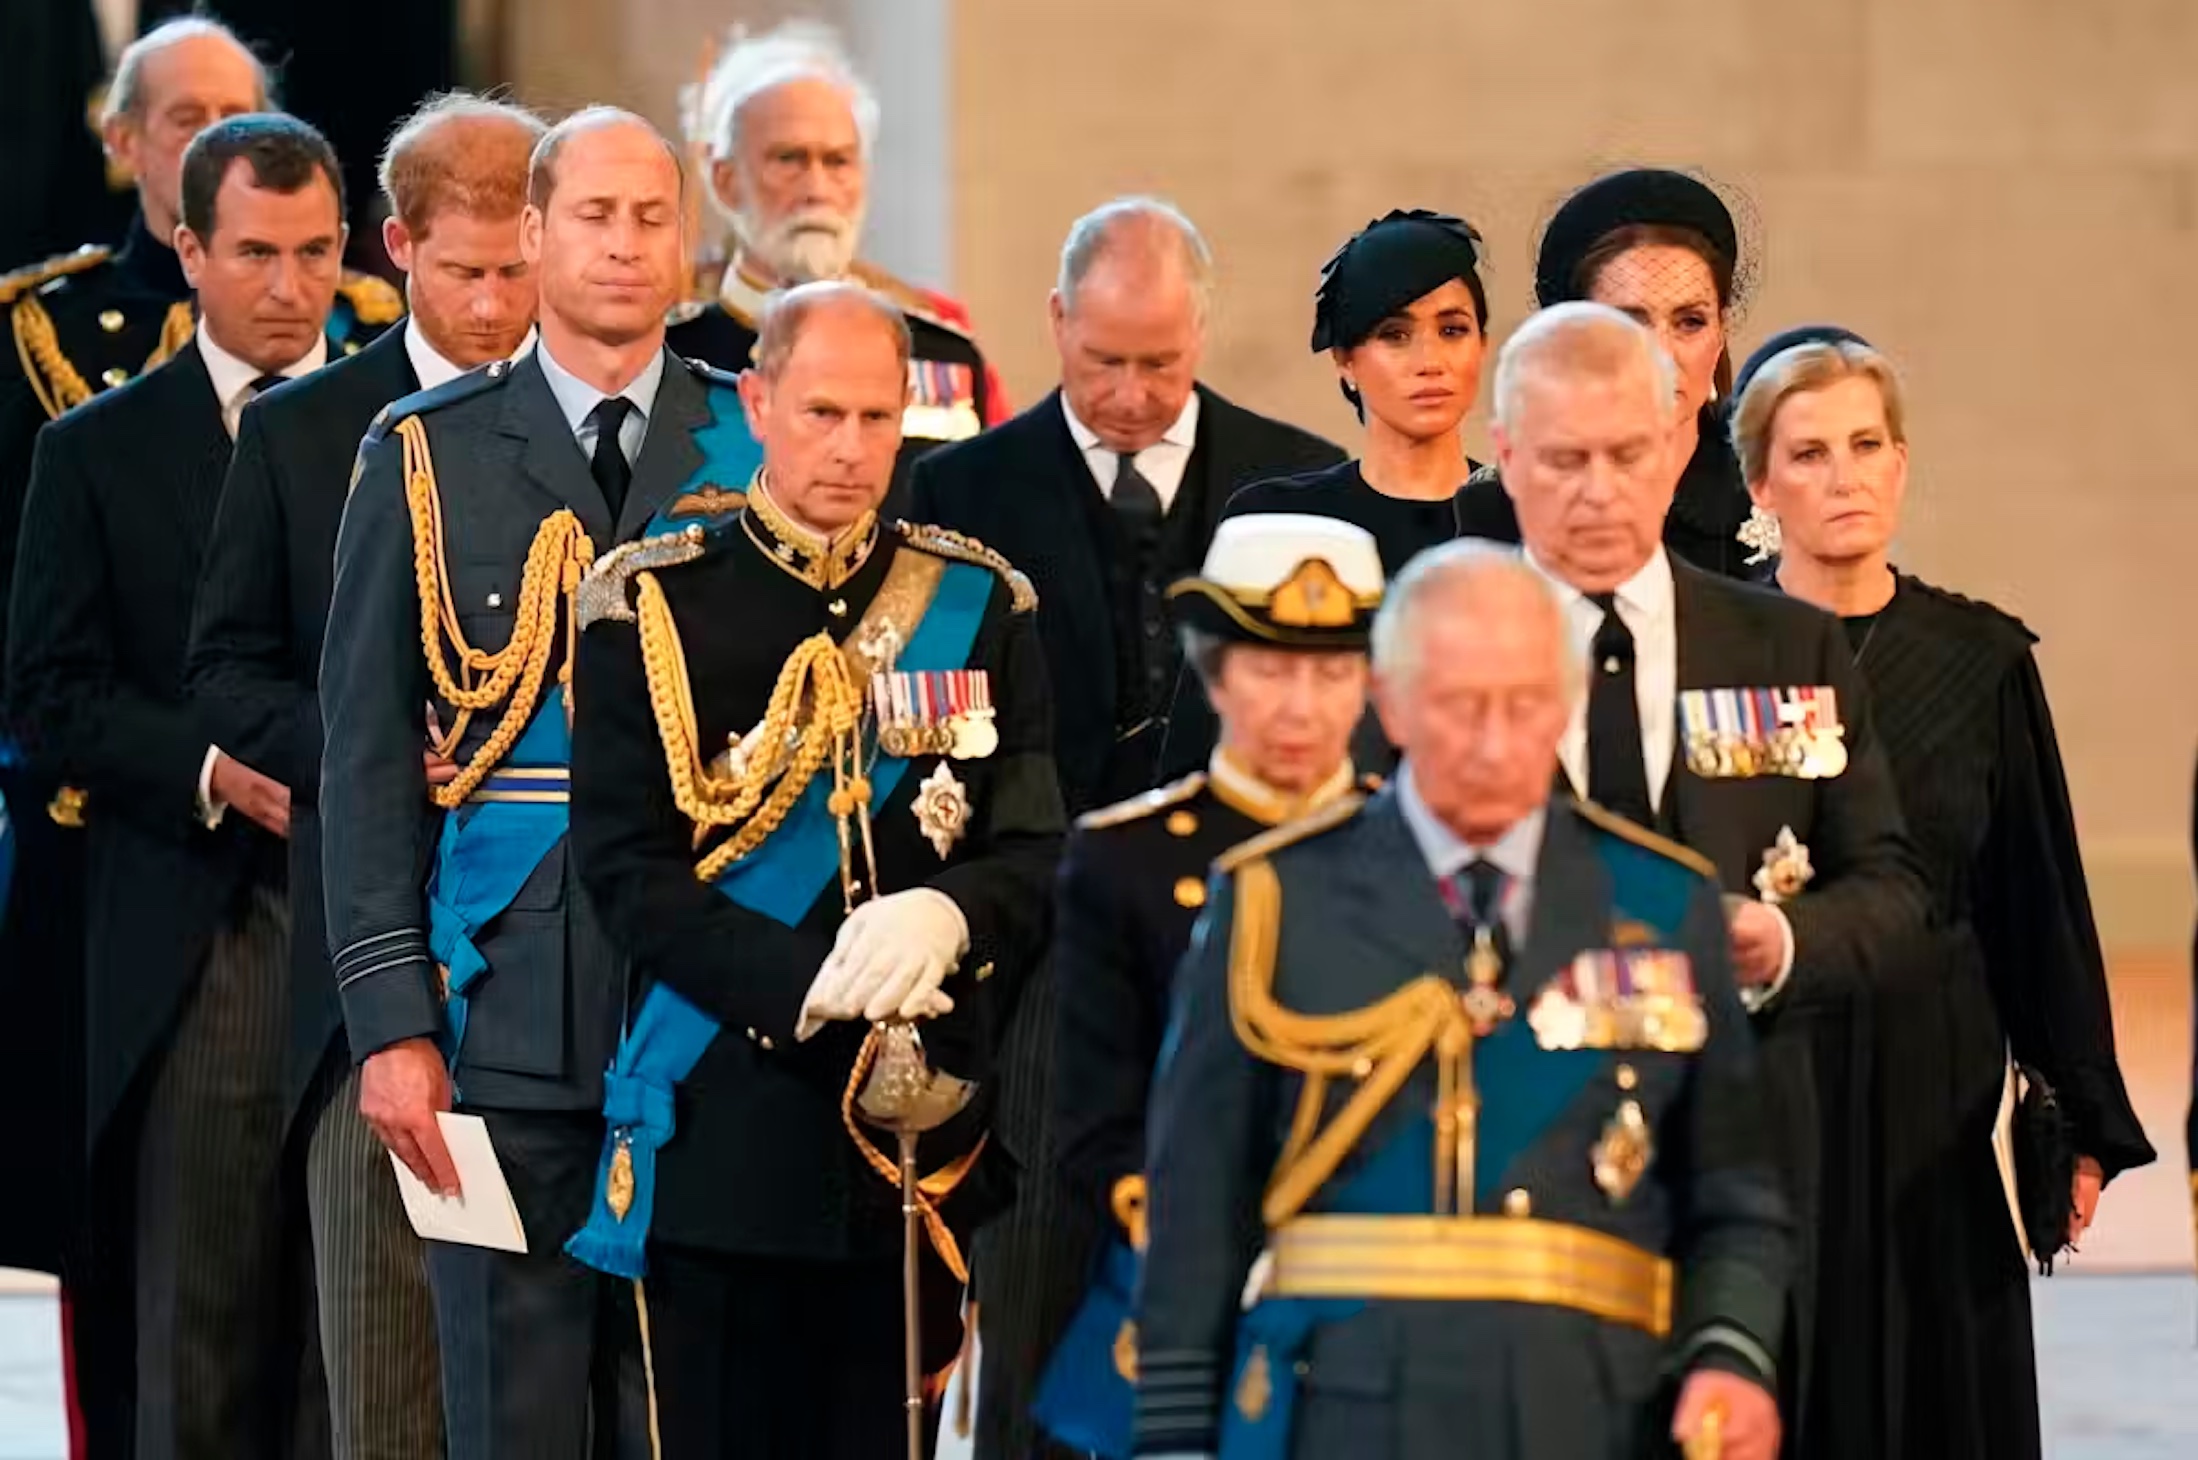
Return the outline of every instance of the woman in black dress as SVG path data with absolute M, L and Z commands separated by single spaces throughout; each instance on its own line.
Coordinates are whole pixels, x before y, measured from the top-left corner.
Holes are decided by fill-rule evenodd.
M 1782 528 L 1778 587 L 1842 616 L 1933 892 L 1937 926 L 1914 947 L 1887 952 L 1910 976 L 1881 980 L 1861 1010 L 1868 1058 L 1864 1132 L 1843 1132 L 1844 1187 L 1869 1194 L 1845 1219 L 1861 1230 L 1828 1234 L 1819 1288 L 1851 1302 L 1808 1409 L 1837 1419 L 1836 1449 L 1804 1433 L 1790 1454 L 1856 1454 L 1936 1460 L 2021 1460 L 2041 1453 L 2026 1262 L 1992 1143 L 2009 1057 L 2042 1073 L 2068 1112 L 2078 1162 L 2069 1241 L 2082 1235 L 2107 1180 L 2153 1159 L 2118 1072 L 2106 983 L 2053 725 L 2031 647 L 2036 638 L 2010 615 L 1896 572 L 1887 559 L 1906 489 L 1907 451 L 1899 382 L 1885 359 L 1850 333 L 1821 326 L 1774 337 L 1742 370 L 1732 435 L 1753 498 Z
M 1688 174 L 1658 169 L 1630 169 L 1602 177 L 1573 193 L 1552 216 L 1536 251 L 1535 292 L 1540 307 L 1582 299 L 1606 304 L 1632 316 L 1655 334 L 1679 367 L 1681 455 L 1686 461 L 1662 534 L 1667 548 L 1698 568 L 1732 577 L 1754 577 L 1751 548 L 1740 536 L 1751 510 L 1727 434 L 1724 402 L 1732 382 L 1728 332 L 1750 289 L 1752 270 L 1731 210 L 1711 186 Z M 1465 495 L 1463 513 L 1474 535 L 1519 542 L 1517 522 L 1494 469 L 1478 474 Z
M 1249 484 L 1230 498 L 1222 517 L 1281 512 L 1335 517 L 1363 526 L 1377 539 L 1386 574 L 1393 577 L 1420 549 L 1472 532 L 1461 516 L 1458 493 L 1472 471 L 1459 430 L 1477 395 L 1486 348 L 1487 297 L 1480 275 L 1481 239 L 1470 224 L 1445 214 L 1395 210 L 1355 235 L 1325 264 L 1316 296 L 1312 348 L 1332 358 L 1341 390 L 1366 426 L 1361 458 L 1318 473 Z

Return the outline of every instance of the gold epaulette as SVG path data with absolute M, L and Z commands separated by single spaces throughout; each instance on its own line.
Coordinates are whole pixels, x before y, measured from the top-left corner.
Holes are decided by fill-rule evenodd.
M 705 553 L 707 535 L 701 524 L 692 524 L 682 529 L 623 544 L 598 558 L 583 578 L 577 591 L 576 610 L 581 631 L 602 619 L 630 623 L 637 622 L 629 591 L 635 575 L 696 560 Z
M 987 567 L 1001 576 L 1010 589 L 1012 612 L 1023 613 L 1035 610 L 1038 604 L 1037 593 L 1030 580 L 1003 556 L 972 537 L 937 526 L 902 521 L 894 523 L 895 530 L 910 546 L 934 555 Z
M 1203 789 L 1208 778 L 1205 771 L 1196 771 L 1176 781 L 1080 816 L 1075 825 L 1082 830 L 1099 830 L 1134 822 L 1190 799 Z
M 1248 863 L 1264 859 L 1273 852 L 1332 829 L 1351 819 L 1366 804 L 1367 796 L 1352 791 L 1301 818 L 1261 833 L 1223 852 L 1214 862 L 1215 870 L 1232 875 Z
M 1688 867 L 1713 881 L 1718 879 L 1718 871 L 1714 864 L 1700 853 L 1583 798 L 1574 802 L 1580 814 L 1592 824 L 1603 830 Z
M 360 324 L 375 327 L 390 325 L 403 317 L 406 309 L 404 296 L 389 282 L 375 275 L 347 271 L 337 286 L 337 293 L 351 305 L 354 316 Z
M 19 298 L 55 279 L 82 272 L 106 263 L 112 256 L 112 249 L 99 245 L 87 244 L 74 251 L 56 256 L 0 276 L 0 307 L 11 305 Z
M 1478 466 L 1469 475 L 1465 483 L 1466 487 L 1492 483 L 1500 486 L 1502 481 L 1500 470 L 1494 463 Z
M 873 264 L 857 260 L 850 271 L 851 276 L 869 288 L 887 297 L 905 314 L 968 340 L 973 338 L 968 326 L 943 316 L 926 292 Z

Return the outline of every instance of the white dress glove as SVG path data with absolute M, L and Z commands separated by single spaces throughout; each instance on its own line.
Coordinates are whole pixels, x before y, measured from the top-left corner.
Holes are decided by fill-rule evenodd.
M 941 986 L 969 947 L 967 918 L 949 896 L 931 888 L 915 888 L 865 902 L 847 917 L 806 998 L 797 1032 L 804 1039 L 826 1020 L 935 1017 L 955 1007 Z

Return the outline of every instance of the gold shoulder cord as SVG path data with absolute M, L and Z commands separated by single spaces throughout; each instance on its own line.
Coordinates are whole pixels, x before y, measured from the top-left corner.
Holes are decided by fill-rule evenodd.
M 48 419 L 55 419 L 96 394 L 62 351 L 52 319 L 34 295 L 18 300 L 11 312 L 12 332 L 25 376 Z M 160 340 L 139 373 L 148 372 L 169 359 L 191 337 L 195 324 L 188 301 L 172 304 L 164 320 Z
M 1456 1149 L 1454 1073 L 1471 1047 L 1471 1030 L 1452 986 L 1432 973 L 1420 976 L 1374 1005 L 1334 1015 L 1310 1016 L 1289 1011 L 1273 997 L 1273 983 L 1281 917 L 1281 888 L 1272 863 L 1262 857 L 1246 861 L 1235 870 L 1235 904 L 1228 971 L 1232 1024 L 1239 1039 L 1255 1057 L 1301 1072 L 1305 1078 L 1292 1127 L 1264 1198 L 1263 1217 L 1270 1228 L 1292 1219 L 1336 1170 L 1374 1120 L 1432 1049 L 1442 1058 L 1436 1149 L 1438 1191 L 1449 1189 Z M 1358 1088 L 1324 1129 L 1320 1126 L 1329 1081 L 1341 1077 L 1357 1079 Z
M 423 649 L 436 692 L 458 712 L 453 726 L 433 740 L 436 753 L 447 756 L 459 745 L 474 712 L 504 707 L 495 729 L 451 783 L 430 791 L 435 803 L 449 810 L 462 804 L 509 752 L 527 726 L 538 703 L 557 633 L 560 601 L 564 600 L 566 654 L 558 675 L 569 696 L 577 618 L 570 604 L 593 557 L 593 545 L 573 511 L 563 508 L 543 521 L 528 551 L 511 635 L 503 649 L 490 654 L 467 643 L 448 586 L 440 500 L 424 422 L 415 415 L 398 424 L 413 540 Z M 450 658 L 457 659 L 457 675 L 451 673 Z
M 709 883 L 764 842 L 776 830 L 815 775 L 830 759 L 835 777 L 830 809 L 841 824 L 868 805 L 870 788 L 857 763 L 858 733 L 863 699 L 837 643 L 823 631 L 798 644 L 779 673 L 753 753 L 724 776 L 712 771 L 702 756 L 684 649 L 664 591 L 652 572 L 636 576 L 639 637 L 653 711 L 666 756 L 675 804 L 698 827 L 737 827 L 735 833 L 696 864 L 697 878 Z M 796 725 L 805 708 L 808 721 Z

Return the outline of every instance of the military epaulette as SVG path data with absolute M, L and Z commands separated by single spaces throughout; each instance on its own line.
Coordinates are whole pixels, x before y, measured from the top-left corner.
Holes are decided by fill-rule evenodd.
M 710 307 L 711 301 L 702 299 L 693 299 L 674 304 L 666 313 L 665 320 L 667 328 L 676 327 L 690 322 L 699 317 Z
M 69 253 L 58 255 L 0 276 L 0 307 L 12 306 L 17 299 L 58 279 L 97 267 L 109 261 L 113 251 L 105 246 L 87 244 Z
M 974 338 L 967 325 L 942 313 L 933 297 L 925 291 L 872 264 L 859 261 L 849 270 L 853 278 L 889 299 L 907 315 L 968 340 Z
M 406 311 L 405 297 L 389 282 L 375 275 L 346 271 L 337 287 L 337 295 L 351 305 L 353 315 L 359 324 L 370 327 L 380 327 L 392 324 L 403 317 Z
M 602 619 L 630 623 L 637 621 L 630 597 L 631 581 L 639 574 L 694 561 L 705 554 L 709 537 L 700 524 L 691 524 L 678 530 L 626 543 L 597 558 L 579 585 L 575 607 L 581 631 Z
M 397 423 L 412 416 L 425 414 L 499 386 L 510 377 L 512 365 L 508 360 L 498 360 L 476 368 L 440 385 L 413 393 L 387 405 L 375 416 L 366 433 L 366 443 L 371 444 L 386 436 Z
M 1176 781 L 1080 816 L 1075 824 L 1079 830 L 1100 830 L 1134 822 L 1193 798 L 1205 787 L 1207 772 L 1196 771 Z
M 1619 815 L 1582 797 L 1574 803 L 1581 815 L 1593 825 L 1613 835 L 1687 867 L 1714 881 L 1719 877 L 1715 865 L 1702 854 Z
M 678 357 L 692 376 L 708 385 L 712 385 L 737 392 L 739 380 L 738 373 L 725 370 L 702 359 L 690 357 Z
M 1038 605 L 1037 593 L 1030 580 L 1003 556 L 972 537 L 940 527 L 903 521 L 895 522 L 894 528 L 910 546 L 938 556 L 988 567 L 1001 576 L 1010 589 L 1012 610 L 1018 614 L 1033 611 Z
M 1476 485 L 1489 484 L 1501 485 L 1502 480 L 1500 469 L 1491 462 L 1475 468 L 1466 479 L 1465 486 L 1469 488 Z
M 1230 875 L 1248 863 L 1264 859 L 1277 851 L 1342 825 L 1355 816 L 1366 803 L 1368 797 L 1356 791 L 1344 795 L 1299 819 L 1268 830 L 1223 852 L 1213 863 L 1217 871 Z

